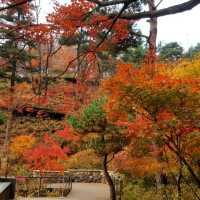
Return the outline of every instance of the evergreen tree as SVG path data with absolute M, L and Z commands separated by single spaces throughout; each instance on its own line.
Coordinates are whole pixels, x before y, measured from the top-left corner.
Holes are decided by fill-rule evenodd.
M 24 6 L 18 6 L 11 9 L 6 10 L 1 14 L 0 19 L 0 29 L 1 27 L 0 36 L 2 41 L 0 45 L 0 58 L 5 60 L 4 64 L 4 68 L 8 72 L 8 76 L 10 79 L 10 84 L 12 89 L 15 85 L 16 80 L 17 82 L 17 70 L 21 69 L 26 68 L 26 62 L 30 60 L 31 58 L 27 50 L 28 45 L 32 43 L 31 42 L 25 35 L 25 30 L 22 28 L 29 24 L 32 19 L 31 13 L 29 8 L 27 4 L 26 6 L 22 5 Z M 9 3 L 11 2 L 6 2 Z

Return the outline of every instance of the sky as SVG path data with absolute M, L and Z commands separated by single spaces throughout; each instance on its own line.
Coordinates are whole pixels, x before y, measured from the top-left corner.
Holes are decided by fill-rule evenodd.
M 161 17 L 158 20 L 158 43 L 161 42 L 164 44 L 170 42 L 177 41 L 186 50 L 191 46 L 195 46 L 199 41 L 200 43 L 200 5 L 197 6 L 191 10 L 181 13 L 178 14 Z M 45 19 L 45 15 L 48 13 L 52 12 L 53 8 L 53 5 L 51 0 L 41 0 L 41 20 L 44 21 Z M 164 0 L 162 4 L 161 4 L 159 8 L 166 7 L 187 1 L 189 0 Z M 139 26 L 144 34 L 148 34 L 149 27 L 149 23 L 145 20 L 141 20 L 141 22 L 139 22 Z M 61 3 L 65 3 L 69 2 L 69 0 L 56 0 Z

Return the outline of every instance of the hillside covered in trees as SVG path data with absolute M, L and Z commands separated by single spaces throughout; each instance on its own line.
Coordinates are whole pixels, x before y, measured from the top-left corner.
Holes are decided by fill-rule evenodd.
M 110 189 L 110 200 L 117 200 L 113 179 L 109 171 L 113 171 L 121 175 L 123 182 L 123 191 L 122 200 L 176 200 L 200 199 L 200 46 L 200 41 L 196 41 L 196 45 L 186 50 L 175 41 L 164 44 L 157 44 L 158 18 L 190 10 L 200 4 L 200 0 L 189 0 L 182 3 L 164 8 L 159 8 L 163 1 L 144 0 L 72 0 L 68 4 L 55 3 L 53 12 L 48 15 L 46 23 L 40 23 L 40 1 L 34 0 L 0 0 L 0 159 L 0 175 L 20 177 L 32 175 L 33 170 L 40 170 L 41 174 L 46 171 L 57 171 L 61 173 L 70 169 L 99 169 L 103 170 L 106 181 Z M 150 27 L 149 34 L 144 36 L 137 23 L 140 19 L 148 19 Z

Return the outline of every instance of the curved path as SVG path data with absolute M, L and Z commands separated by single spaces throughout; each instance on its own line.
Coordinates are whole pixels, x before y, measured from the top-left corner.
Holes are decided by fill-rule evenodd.
M 73 183 L 72 191 L 71 191 L 67 197 L 55 198 L 20 198 L 17 200 L 109 200 L 109 189 L 107 185 L 106 184 L 90 183 Z

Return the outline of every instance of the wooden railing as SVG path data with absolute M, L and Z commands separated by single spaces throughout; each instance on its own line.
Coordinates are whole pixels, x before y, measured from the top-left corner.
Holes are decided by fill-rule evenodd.
M 68 195 L 72 188 L 72 181 L 70 176 L 62 175 L 46 176 L 40 175 L 38 176 L 26 176 L 16 177 L 17 179 L 17 194 L 20 196 L 26 197 L 30 196 L 37 197 L 47 196 L 51 195 L 52 196 L 63 197 Z

